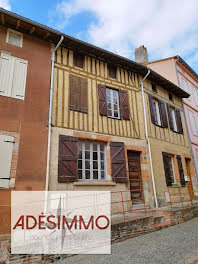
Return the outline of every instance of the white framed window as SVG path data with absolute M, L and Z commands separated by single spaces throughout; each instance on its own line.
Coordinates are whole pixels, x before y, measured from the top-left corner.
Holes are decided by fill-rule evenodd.
M 191 127 L 192 133 L 197 136 L 198 134 L 197 133 L 197 129 L 195 120 L 194 115 L 190 110 L 189 112 L 189 116 Z
M 186 92 L 190 94 L 188 82 L 184 79 L 183 79 L 182 83 L 183 81 L 183 88 Z M 190 95 L 189 98 L 186 99 L 190 100 Z
M 84 141 L 79 141 L 78 144 L 78 180 L 105 180 L 106 178 L 106 166 L 105 159 L 106 161 L 105 152 L 105 144 L 101 143 Z
M 198 107 L 198 93 L 197 88 L 193 88 L 193 92 L 195 103 Z
M 159 103 L 156 99 L 153 99 L 153 106 L 155 107 L 153 107 L 155 119 L 155 123 L 160 126 L 161 126 L 161 120 L 160 116 Z
M 0 95 L 3 96 L 13 97 L 14 98 L 24 100 L 25 94 L 26 81 L 27 69 L 28 62 L 25 60 L 18 58 L 12 56 L 3 52 L 2 51 L 0 58 L 0 81 L 1 79 L 0 86 Z
M 171 180 L 171 181 L 174 185 L 176 182 L 175 176 L 174 165 L 173 156 L 172 155 L 168 155 L 168 159 L 167 157 L 169 169 Z
M 173 130 L 176 132 L 178 132 L 177 121 L 176 120 L 176 116 L 175 109 L 171 108 L 171 113 L 173 124 Z
M 116 90 L 107 88 L 106 90 L 107 106 L 107 116 L 110 117 L 118 119 L 120 119 L 120 115 L 119 98 L 119 92 Z
M 6 42 L 12 45 L 19 46 L 17 47 L 22 47 L 23 45 L 23 34 L 14 30 L 10 29 L 8 29 L 7 32 Z

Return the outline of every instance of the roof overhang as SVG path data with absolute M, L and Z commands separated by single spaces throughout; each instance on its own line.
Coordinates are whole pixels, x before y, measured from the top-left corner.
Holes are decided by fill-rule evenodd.
M 85 54 L 98 59 L 103 60 L 109 63 L 114 64 L 130 71 L 138 73 L 142 75 L 142 76 L 146 75 L 148 71 L 148 67 L 108 51 L 90 44 L 67 35 L 41 24 L 13 13 L 2 8 L 0 8 L 0 21 L 2 25 L 29 35 L 57 44 L 60 39 L 61 35 L 65 36 L 62 45 L 72 49 L 77 50 Z M 188 98 L 189 94 L 151 69 L 150 68 L 151 73 L 148 77 L 149 80 L 164 88 L 177 96 L 181 98 Z

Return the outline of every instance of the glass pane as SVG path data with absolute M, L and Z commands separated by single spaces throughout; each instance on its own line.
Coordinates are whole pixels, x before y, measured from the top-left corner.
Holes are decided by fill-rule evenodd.
M 109 109 L 107 115 L 110 116 L 112 116 L 112 111 L 110 110 Z
M 106 89 L 106 95 L 109 96 L 110 96 L 111 93 L 109 89 Z
M 114 105 L 114 110 L 116 110 L 117 112 L 118 107 L 115 103 Z
M 86 142 L 85 144 L 85 148 L 86 150 L 90 150 L 90 143 Z
M 90 172 L 91 171 L 87 170 L 85 172 L 85 177 L 86 179 L 90 179 Z
M 93 152 L 93 160 L 97 160 L 98 158 L 98 153 L 97 152 Z
M 113 95 L 116 99 L 118 96 L 118 91 L 113 90 Z
M 107 106 L 108 109 L 111 109 L 111 103 L 108 103 Z
M 97 151 L 97 144 L 95 142 L 93 145 L 93 151 Z
M 82 170 L 78 170 L 78 179 L 82 179 Z
M 78 159 L 82 159 L 82 151 L 80 150 L 78 150 Z
M 102 152 L 100 152 L 100 159 L 103 160 L 104 160 L 104 153 Z
M 93 169 L 98 169 L 98 162 L 97 161 L 93 161 Z
M 111 102 L 111 97 L 109 96 L 107 96 L 107 101 L 108 103 Z
M 105 172 L 103 171 L 101 171 L 101 179 L 104 179 L 105 177 Z
M 116 117 L 118 117 L 118 112 L 114 112 L 114 117 L 118 118 Z
M 82 160 L 78 160 L 78 168 L 81 169 L 82 169 Z
M 85 159 L 88 159 L 89 161 L 90 157 L 90 152 L 89 151 L 85 151 Z
M 118 100 L 116 96 L 115 98 L 114 96 L 113 101 L 114 104 L 118 104 Z
M 90 169 L 90 161 L 85 161 L 85 169 Z
M 101 162 L 101 170 L 104 170 L 104 162 Z
M 100 151 L 104 151 L 104 144 L 100 144 Z
M 93 171 L 93 179 L 98 179 L 98 171 Z
M 82 142 L 78 142 L 78 149 L 81 150 L 82 150 Z

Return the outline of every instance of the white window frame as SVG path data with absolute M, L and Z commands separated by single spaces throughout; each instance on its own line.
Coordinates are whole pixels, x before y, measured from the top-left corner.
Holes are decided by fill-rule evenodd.
M 119 97 L 119 91 L 114 89 L 108 88 L 106 88 L 106 97 L 109 90 L 110 94 L 111 101 L 110 103 L 111 105 L 111 109 L 110 108 L 109 111 L 110 109 L 112 113 L 112 115 L 109 115 L 108 112 L 108 101 L 107 102 L 107 116 L 112 118 L 119 119 L 120 119 L 120 112 Z M 113 97 L 114 99 L 113 93 L 116 92 L 117 96 L 117 111 L 114 110 L 114 106 Z M 118 117 L 115 116 L 115 112 L 118 112 Z
M 173 124 L 173 130 L 176 132 L 178 132 L 177 121 L 176 120 L 176 116 L 175 109 L 171 108 L 171 113 Z
M 189 111 L 189 118 L 191 126 L 191 130 L 193 135 L 198 136 L 197 132 L 197 128 L 195 118 L 193 112 Z
M 16 46 L 22 48 L 23 46 L 23 34 L 20 32 L 10 29 L 8 29 L 7 32 L 6 39 L 6 43 L 8 43 L 8 44 Z M 18 45 L 14 44 L 9 42 L 9 37 L 10 33 L 12 33 L 18 35 L 20 38 L 20 44 Z
M 106 147 L 105 143 L 100 143 L 93 141 L 94 142 L 88 141 L 80 141 L 78 142 L 82 144 L 82 179 L 79 179 L 78 177 L 78 181 L 105 181 L 107 177 L 106 168 Z M 85 145 L 87 142 L 90 146 L 90 179 L 86 179 L 85 174 L 86 169 L 85 168 Z M 93 165 L 93 144 L 97 144 L 98 168 L 98 179 L 94 179 L 93 176 L 93 170 L 94 172 Z M 104 170 L 101 170 L 101 166 L 100 151 L 100 145 L 104 145 Z M 101 171 L 104 171 L 104 179 L 101 179 Z
M 161 126 L 161 119 L 159 105 L 158 99 L 157 101 L 154 97 L 153 102 L 155 110 L 156 108 L 157 120 L 157 125 Z

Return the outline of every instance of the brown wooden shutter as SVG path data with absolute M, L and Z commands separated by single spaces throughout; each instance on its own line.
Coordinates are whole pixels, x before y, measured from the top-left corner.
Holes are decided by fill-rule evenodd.
M 183 130 L 181 118 L 180 110 L 178 109 L 175 110 L 176 116 L 178 131 L 178 133 L 183 134 Z
M 58 165 L 58 182 L 62 183 L 71 182 L 75 182 L 77 179 L 77 174 L 78 154 L 78 139 L 75 137 L 60 135 L 59 138 L 59 146 Z
M 120 100 L 121 114 L 121 118 L 125 120 L 129 120 L 130 119 L 129 116 L 129 109 L 128 98 L 128 94 L 126 90 L 120 90 L 119 93 Z
M 88 113 L 88 106 L 87 89 L 87 79 L 82 78 L 72 75 L 70 75 L 70 110 L 84 113 Z
M 149 99 L 150 109 L 151 119 L 154 124 L 156 124 L 154 112 L 153 97 L 152 95 L 148 94 Z
M 164 167 L 166 182 L 167 186 L 172 186 L 172 182 L 170 174 L 170 171 L 168 159 L 168 153 L 164 152 L 162 152 L 163 158 Z
M 98 86 L 98 90 L 99 104 L 99 114 L 103 116 L 107 116 L 107 108 L 106 93 L 106 86 L 104 85 L 99 84 Z
M 162 127 L 167 128 L 168 128 L 168 124 L 167 117 L 166 113 L 165 104 L 163 101 L 159 100 L 160 113 L 161 119 L 161 123 Z
M 167 103 L 167 108 L 169 121 L 169 125 L 171 130 L 174 131 L 173 125 L 173 121 L 171 113 L 171 108 L 170 110 L 171 106 L 168 104 Z
M 121 183 L 127 182 L 126 173 L 126 163 L 125 156 L 124 143 L 122 142 L 111 142 L 110 144 L 111 162 L 112 177 L 113 181 Z
M 84 55 L 78 53 L 74 53 L 73 57 L 74 59 L 74 66 L 81 68 L 83 68 L 84 60 Z
M 181 156 L 179 155 L 177 155 L 177 159 L 179 172 L 181 185 L 183 186 L 187 185 L 186 184 L 184 176 L 184 173 L 182 163 Z

